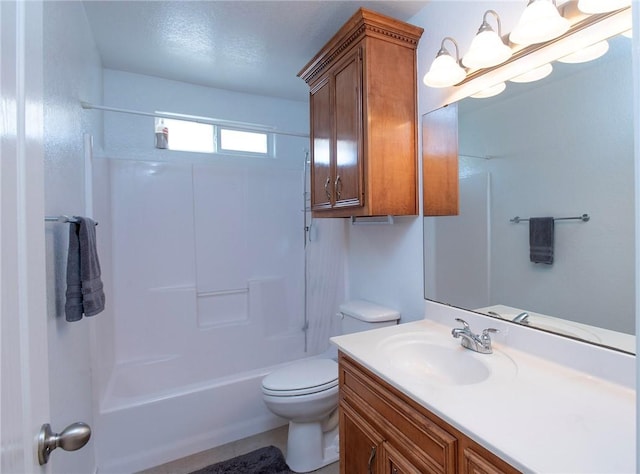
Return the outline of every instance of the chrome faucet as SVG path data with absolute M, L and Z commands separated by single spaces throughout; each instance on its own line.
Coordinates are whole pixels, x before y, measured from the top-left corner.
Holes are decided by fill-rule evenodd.
M 529 314 L 526 312 L 522 312 L 513 318 L 512 321 L 516 323 L 523 324 L 529 324 Z
M 499 331 L 494 328 L 490 328 L 484 329 L 481 335 L 474 334 L 470 329 L 469 324 L 465 321 L 459 318 L 454 319 L 464 326 L 461 328 L 454 328 L 451 333 L 454 338 L 461 338 L 461 345 L 466 348 L 482 354 L 488 354 L 492 353 L 492 342 L 490 337 L 490 333 L 496 333 Z
M 517 323 L 526 325 L 529 324 L 529 313 L 527 312 L 521 312 L 512 319 L 511 321 Z M 487 314 L 494 316 L 496 316 L 503 319 L 507 319 L 505 317 L 498 313 L 493 311 L 488 311 Z

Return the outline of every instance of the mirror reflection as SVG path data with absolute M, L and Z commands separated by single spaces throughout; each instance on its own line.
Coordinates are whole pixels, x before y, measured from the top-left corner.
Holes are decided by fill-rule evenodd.
M 517 319 L 519 323 L 635 353 L 634 186 L 631 43 L 627 37 L 611 38 L 609 51 L 596 61 L 579 64 L 553 63 L 554 72 L 534 83 L 508 83 L 506 91 L 495 97 L 480 99 L 468 98 L 459 102 L 460 216 L 426 217 L 424 221 L 425 273 L 425 298 L 510 320 Z M 553 217 L 553 262 L 549 264 L 531 262 L 529 218 Z M 562 218 L 579 217 L 588 214 L 589 220 Z

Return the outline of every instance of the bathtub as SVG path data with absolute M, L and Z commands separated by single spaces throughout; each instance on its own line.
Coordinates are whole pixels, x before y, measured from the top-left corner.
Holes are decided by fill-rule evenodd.
M 100 405 L 100 411 L 95 421 L 94 440 L 98 445 L 96 463 L 100 474 L 119 474 L 135 472 L 285 425 L 287 421 L 272 414 L 262 402 L 261 381 L 264 376 L 290 362 L 249 371 L 205 382 L 191 383 L 189 373 L 180 357 L 165 357 L 160 359 L 141 361 L 120 366 L 114 370 Z

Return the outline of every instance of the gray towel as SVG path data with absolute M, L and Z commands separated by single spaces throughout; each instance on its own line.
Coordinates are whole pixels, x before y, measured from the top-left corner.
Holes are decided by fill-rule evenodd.
M 529 223 L 530 257 L 530 261 L 536 263 L 553 264 L 554 256 L 554 217 L 543 217 L 541 218 L 530 218 Z
M 67 263 L 67 279 L 66 302 L 65 306 L 66 320 L 71 322 L 81 320 L 83 315 L 88 316 L 96 315 L 104 309 L 105 303 L 105 296 L 101 279 L 101 271 L 97 253 L 96 242 L 95 224 L 92 219 L 74 216 L 77 223 L 70 222 L 68 258 Z

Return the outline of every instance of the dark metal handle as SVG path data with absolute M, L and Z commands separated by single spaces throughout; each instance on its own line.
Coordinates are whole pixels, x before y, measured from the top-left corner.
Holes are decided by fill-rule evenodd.
M 328 188 L 329 185 L 331 181 L 331 177 L 329 176 L 328 176 L 325 183 L 324 188 L 326 195 L 328 200 L 331 201 L 331 194 Z
M 339 200 L 341 195 L 341 188 L 342 188 L 341 184 L 341 180 L 340 175 L 338 175 L 334 183 L 334 188 L 336 196 L 336 200 Z
M 372 465 L 374 458 L 375 460 L 376 450 L 376 446 L 373 446 L 371 450 L 370 456 L 368 462 L 368 474 L 373 474 Z

